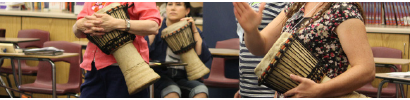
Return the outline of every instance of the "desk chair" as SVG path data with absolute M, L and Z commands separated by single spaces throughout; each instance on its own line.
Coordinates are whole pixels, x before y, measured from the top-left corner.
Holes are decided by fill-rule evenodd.
M 388 58 L 402 58 L 402 54 L 401 50 L 391 48 L 383 47 L 372 47 L 373 56 L 375 57 Z M 399 96 L 397 95 L 399 92 L 396 87 L 397 87 L 396 84 L 392 83 L 389 83 L 388 86 L 382 89 L 381 96 L 383 98 L 394 98 Z M 368 83 L 362 87 L 356 90 L 358 92 L 370 97 L 377 97 L 377 91 L 378 91 L 377 87 L 373 87 L 371 83 L 372 82 Z M 401 65 L 395 65 L 392 67 L 396 66 L 398 71 L 401 71 Z M 396 70 L 394 68 L 390 67 L 390 72 L 396 72 Z M 389 66 L 379 65 L 375 65 L 378 67 L 387 67 Z
M 206 79 L 204 79 L 204 83 L 206 86 L 222 88 L 238 88 L 239 86 L 239 79 L 234 79 L 226 78 L 225 73 L 225 58 L 218 58 L 214 57 L 212 61 L 211 69 L 209 77 Z M 217 42 L 215 48 L 238 49 L 236 50 L 239 50 L 239 38 L 233 38 L 231 39 L 220 41 Z
M 4 29 L 0 29 L 0 37 L 5 37 L 5 34 L 6 30 Z M 9 89 L 8 91 L 6 87 L 5 90 L 11 98 L 14 96 L 14 92 L 10 92 Z M 7 81 L 9 85 L 9 87 L 11 87 L 11 83 L 9 78 L 7 77 L 8 75 L 7 76 L 5 75 L 0 74 L 2 76 L 6 77 Z M 4 85 L 5 86 L 6 85 L 0 76 L 0 83 L 1 81 L 0 85 Z M 0 63 L 0 68 L 3 63 L 3 60 L 1 60 Z M 1 68 L 0 70 L 1 72 Z
M 44 47 L 53 47 L 64 50 L 64 53 L 79 53 L 79 55 L 74 57 L 65 58 L 57 59 L 52 59 L 53 62 L 62 61 L 69 63 L 70 63 L 69 75 L 68 82 L 63 84 L 56 84 L 56 94 L 59 95 L 67 95 L 68 99 L 71 95 L 75 95 L 75 94 L 80 92 L 80 88 L 82 81 L 81 75 L 80 61 L 81 53 L 82 53 L 81 49 L 81 45 L 64 41 L 49 41 L 44 43 Z M 52 94 L 52 71 L 51 65 L 47 62 L 39 62 L 39 68 L 36 79 L 34 83 L 24 84 L 21 85 L 19 89 L 20 91 L 33 93 Z
M 20 30 L 17 37 L 20 38 L 38 38 L 41 40 L 37 41 L 30 42 L 24 43 L 18 43 L 19 48 L 26 48 L 31 47 L 42 48 L 44 43 L 45 42 L 50 40 L 50 36 L 48 31 L 46 31 L 35 29 L 28 29 L 26 30 Z M 31 66 L 27 65 L 25 60 L 20 60 L 21 66 L 22 75 L 36 75 L 38 70 L 38 66 Z M 11 66 L 0 67 L 0 73 L 5 73 L 6 75 L 7 81 L 11 80 L 8 78 L 9 74 L 13 74 L 13 72 Z M 17 65 L 18 63 L 17 59 L 16 61 L 15 59 L 14 64 Z M 14 69 L 17 69 L 18 66 L 14 66 L 17 67 Z M 9 84 L 10 86 L 12 85 L 10 84 Z M 17 78 L 16 80 L 18 80 Z

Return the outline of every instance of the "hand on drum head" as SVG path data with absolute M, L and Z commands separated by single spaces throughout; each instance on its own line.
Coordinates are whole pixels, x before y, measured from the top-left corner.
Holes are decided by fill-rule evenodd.
M 263 11 L 265 7 L 264 7 L 266 3 L 261 3 L 258 12 L 256 12 L 250 7 L 248 3 L 244 2 L 233 2 L 234 10 L 235 17 L 236 17 L 239 23 L 246 33 L 247 32 L 254 30 L 259 30 L 257 29 L 261 22 L 262 18 L 262 11 Z
M 110 32 L 114 30 L 119 28 L 120 27 L 124 28 L 126 27 L 125 20 L 121 19 L 117 19 L 107 14 L 94 14 L 94 17 L 95 15 L 97 21 L 94 21 L 93 25 L 97 26 L 96 30 L 93 31 L 107 32 Z
M 100 27 L 93 26 L 92 28 L 91 26 L 91 28 L 84 31 L 85 34 L 90 34 L 90 36 L 96 36 L 101 38 L 103 34 L 104 36 L 105 32 L 102 31 L 105 30 Z
M 80 29 L 83 33 L 88 34 L 94 35 L 101 34 L 101 32 L 99 32 L 105 30 L 103 29 L 98 27 L 93 23 L 97 23 L 101 22 L 97 20 L 97 17 L 93 16 L 85 16 L 82 20 L 77 22 L 76 25 L 77 23 L 77 29 Z
M 300 83 L 299 84 L 297 87 L 296 87 L 290 90 L 283 94 L 286 98 L 312 98 L 323 97 L 321 96 L 322 88 L 323 88 L 320 84 L 316 83 L 313 81 L 307 78 L 306 78 L 291 74 L 290 77 L 293 80 Z
M 195 24 L 194 19 L 191 17 L 184 17 L 186 18 L 182 18 L 181 21 L 183 20 L 187 20 L 190 24 L 191 22 L 191 28 L 193 31 L 193 33 L 198 33 L 198 31 Z

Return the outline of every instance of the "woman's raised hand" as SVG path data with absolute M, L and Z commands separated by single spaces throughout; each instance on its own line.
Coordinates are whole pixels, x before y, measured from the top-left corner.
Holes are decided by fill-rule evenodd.
M 248 3 L 242 2 L 233 2 L 234 10 L 235 17 L 236 17 L 239 23 L 246 33 L 251 32 L 257 30 L 257 29 L 261 22 L 262 18 L 262 12 L 265 7 L 264 7 L 266 3 L 263 2 L 259 7 L 259 11 L 257 12 L 256 12 L 250 7 Z

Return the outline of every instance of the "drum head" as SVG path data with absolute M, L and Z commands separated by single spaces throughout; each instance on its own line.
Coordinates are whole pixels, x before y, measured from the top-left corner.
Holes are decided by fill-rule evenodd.
M 182 28 L 189 23 L 187 22 L 189 21 L 184 20 L 182 21 L 180 21 L 171 25 L 172 26 L 169 26 L 162 31 L 162 37 L 172 33 L 176 31 L 181 29 Z

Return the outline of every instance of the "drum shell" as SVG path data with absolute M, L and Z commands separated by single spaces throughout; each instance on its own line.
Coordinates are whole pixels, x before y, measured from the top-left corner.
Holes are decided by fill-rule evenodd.
M 209 68 L 205 66 L 199 58 L 197 54 L 194 49 L 190 49 L 188 52 L 180 54 L 182 62 L 186 63 L 189 65 L 185 66 L 186 73 L 187 71 L 188 80 L 195 80 L 201 78 L 205 75 L 209 73 L 210 72 Z
M 150 67 L 142 58 L 141 56 L 132 43 L 128 43 L 121 48 L 114 52 L 113 55 L 119 65 L 120 68 L 124 76 L 128 90 L 129 94 L 134 94 L 146 88 L 150 85 L 159 80 L 160 76 L 152 69 Z

